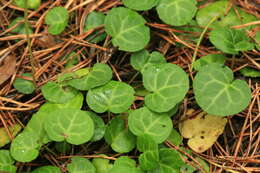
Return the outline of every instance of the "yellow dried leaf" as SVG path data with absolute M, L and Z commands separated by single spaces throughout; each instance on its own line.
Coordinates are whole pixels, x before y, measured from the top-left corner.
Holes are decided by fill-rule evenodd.
M 219 136 L 219 135 L 223 133 L 227 120 L 225 117 L 216 116 L 207 114 L 208 113 L 202 112 L 200 113 L 193 118 L 194 117 L 191 117 L 194 111 L 193 109 L 189 109 L 185 117 L 183 117 L 181 123 L 179 123 L 179 128 L 181 135 L 185 138 L 189 138 L 188 142 L 188 146 L 193 150 L 199 153 L 201 153 L 209 149 L 215 142 Z
M 5 128 L 3 127 L 4 128 L 0 128 L 0 147 L 2 147 L 7 144 L 11 142 L 10 137 L 9 137 L 7 132 Z M 15 125 L 9 127 L 9 130 L 13 137 L 16 136 L 21 129 L 21 126 L 19 124 L 15 124 Z

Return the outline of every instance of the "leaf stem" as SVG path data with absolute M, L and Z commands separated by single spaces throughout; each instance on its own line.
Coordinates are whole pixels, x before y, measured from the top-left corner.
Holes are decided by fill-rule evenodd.
M 193 65 L 196 59 L 196 58 L 200 44 L 205 34 L 209 27 L 218 17 L 219 16 L 214 16 L 216 17 L 213 17 L 205 27 L 199 38 L 198 42 L 197 42 L 195 50 L 192 58 L 192 62 L 190 70 L 191 73 L 193 69 Z
M 28 0 L 25 0 L 25 8 L 24 15 L 25 23 L 25 27 L 26 37 L 27 43 L 29 54 L 30 63 L 32 68 L 32 72 L 33 82 L 35 86 L 36 87 L 37 87 L 36 83 L 35 74 L 36 70 L 35 72 L 35 65 L 34 58 L 32 53 L 31 44 L 29 29 L 28 13 Z

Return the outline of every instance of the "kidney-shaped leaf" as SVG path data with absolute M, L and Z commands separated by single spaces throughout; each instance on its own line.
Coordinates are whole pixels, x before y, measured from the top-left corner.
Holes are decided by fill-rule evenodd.
M 92 162 L 96 169 L 96 173 L 109 173 L 110 169 L 112 168 L 112 164 L 108 162 L 110 161 L 108 159 L 100 158 L 94 158 L 92 161 Z
M 14 88 L 15 88 L 20 92 L 24 94 L 29 94 L 33 93 L 33 92 L 35 89 L 34 83 L 32 81 L 21 78 L 16 78 L 13 84 Z M 28 73 L 24 73 L 23 75 L 22 73 L 22 76 L 32 78 L 32 75 Z
M 216 116 L 210 115 L 204 112 L 202 112 L 195 117 L 192 117 L 194 113 L 194 109 L 189 109 L 186 114 L 186 116 L 183 116 L 182 119 L 181 123 L 179 123 L 179 129 L 180 131 L 182 136 L 186 138 L 189 138 L 188 142 L 188 146 L 193 150 L 197 152 L 201 153 L 209 149 L 215 142 L 219 136 L 219 135 L 223 133 L 227 120 L 225 117 Z
M 44 166 L 40 167 L 32 171 L 31 173 L 61 173 L 60 169 L 58 167 L 52 166 Z
M 136 143 L 136 139 L 134 135 L 126 128 L 125 127 L 125 123 L 123 119 L 120 118 L 122 117 L 116 117 L 110 121 L 107 127 L 105 134 L 105 139 L 108 144 L 111 145 L 112 149 L 117 152 L 122 153 L 130 152 L 133 148 L 134 149 Z
M 191 21 L 195 14 L 197 10 L 196 3 L 198 3 L 194 0 L 160 0 L 160 1 L 157 7 L 156 8 L 159 15 L 159 18 L 167 24 L 175 26 L 179 26 L 187 24 Z
M 143 71 L 143 81 L 144 87 L 149 91 L 153 93 L 145 96 L 145 105 L 150 109 L 156 112 L 166 112 L 173 108 L 178 103 L 183 99 L 187 92 L 189 87 L 189 82 L 187 74 L 178 66 L 174 64 L 166 63 L 168 64 L 161 64 L 147 67 Z
M 111 80 L 112 76 L 112 71 L 110 67 L 106 64 L 105 64 L 98 63 L 93 66 L 94 67 L 90 70 L 91 71 L 82 77 L 77 78 L 76 76 L 75 79 L 68 81 L 68 85 L 80 90 L 88 90 L 105 84 Z
M 145 135 L 139 136 L 137 138 L 137 148 L 140 152 L 153 151 L 154 151 L 158 150 L 158 144 L 154 141 L 152 137 L 146 134 Z
M 172 122 L 169 116 L 165 113 L 157 113 L 150 111 L 148 108 L 144 107 L 130 112 L 128 120 L 129 130 L 130 128 L 131 132 L 137 136 L 141 136 L 146 134 L 152 137 L 155 142 L 157 143 L 161 143 L 170 135 L 172 128 Z
M 96 114 L 92 112 L 89 112 L 89 115 L 92 119 L 94 123 L 94 134 L 91 139 L 91 141 L 94 141 L 92 142 L 100 140 L 104 136 L 106 128 L 105 124 L 102 118 Z
M 108 13 L 105 20 L 105 29 L 108 34 L 112 36 L 112 42 L 114 46 L 118 46 L 120 50 L 128 51 L 132 52 L 140 50 L 144 48 L 148 43 L 150 39 L 150 32 L 149 28 L 145 25 L 146 22 L 144 18 L 136 12 L 126 8 L 122 7 L 117 7 L 119 8 L 114 8 L 108 12 Z
M 198 72 L 193 82 L 193 87 L 196 101 L 201 108 L 206 112 L 210 114 L 215 115 L 223 116 L 232 115 L 238 113 L 243 110 L 247 107 L 251 99 L 251 93 L 250 89 L 248 85 L 245 81 L 241 80 L 234 80 L 233 71 L 227 67 L 222 66 L 217 64 L 209 64 Z
M 57 35 L 64 31 L 64 30 L 68 24 L 69 14 L 66 8 L 59 6 L 61 7 L 55 7 L 49 11 L 47 13 L 45 17 L 45 23 L 49 26 L 48 28 L 48 32 L 54 35 Z
M 216 63 L 222 65 L 225 63 L 226 57 L 222 54 L 210 54 L 205 56 L 204 56 L 199 59 L 195 61 L 193 65 L 195 70 L 199 71 L 201 68 L 207 65 L 212 63 Z
M 16 173 L 16 167 L 13 165 L 15 161 L 13 159 L 10 154 L 9 150 L 0 150 L 0 172 L 15 173 Z
M 142 72 L 144 68 L 148 67 L 149 65 L 160 64 L 166 63 L 166 60 L 162 54 L 156 51 L 155 51 L 150 54 L 149 53 L 146 49 L 139 51 L 132 54 L 130 61 L 130 63 L 133 67 L 134 69 Z
M 250 50 L 254 48 L 254 44 L 250 42 L 250 41 L 249 37 L 247 37 L 244 31 L 240 30 L 231 29 L 226 27 L 221 28 L 221 27 L 217 28 L 216 28 L 210 32 L 209 38 L 212 44 L 217 48 L 226 53 L 233 54 L 238 54 L 239 51 L 243 51 Z
M 90 113 L 86 111 L 82 111 L 77 109 L 71 109 L 67 108 L 65 109 L 55 110 L 49 113 L 49 114 L 46 118 L 46 122 L 44 123 L 44 127 L 50 139 L 51 139 L 58 142 L 66 140 L 68 143 L 77 145 L 82 144 L 90 140 L 92 137 L 94 133 L 94 125 L 93 121 L 89 115 Z
M 157 5 L 158 1 L 159 0 L 123 0 L 124 5 L 129 8 L 131 9 L 143 11 L 141 10 L 148 10 L 152 8 Z
M 141 169 L 136 167 L 136 164 L 134 160 L 129 158 L 126 156 L 122 156 L 120 157 L 115 161 L 114 165 L 110 171 L 110 173 L 123 173 L 121 172 L 128 173 L 142 173 Z
M 75 97 L 78 93 L 79 92 L 75 89 L 70 87 L 65 87 L 61 85 L 51 81 L 42 86 L 41 90 L 43 95 L 45 98 L 47 100 L 54 103 L 63 103 L 67 102 Z
M 96 173 L 96 169 L 93 165 L 88 159 L 80 157 L 74 157 L 71 159 L 71 163 L 67 165 L 67 167 L 68 173 Z
M 38 142 L 39 141 L 39 137 L 34 133 L 27 131 L 25 131 L 21 133 L 12 141 L 10 149 L 11 155 L 15 160 L 22 162 L 29 162 L 35 159 L 39 154 L 39 150 L 40 146 Z
M 109 111 L 115 113 L 121 113 L 125 111 L 130 107 L 134 100 L 134 89 L 129 85 L 125 83 L 116 81 L 110 81 L 110 82 L 102 86 L 96 88 L 90 89 L 87 95 L 87 103 L 91 109 L 98 113 L 102 113 L 106 111 Z

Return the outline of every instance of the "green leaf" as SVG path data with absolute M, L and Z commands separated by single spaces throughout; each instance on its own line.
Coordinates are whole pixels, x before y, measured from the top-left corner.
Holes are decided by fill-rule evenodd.
M 149 53 L 147 50 L 143 49 L 143 50 L 136 52 L 131 55 L 130 63 L 136 71 L 141 71 L 150 65 L 161 64 L 166 63 L 166 60 L 162 54 L 156 51 L 155 51 L 150 54 Z
M 172 122 L 169 116 L 165 113 L 156 113 L 151 111 L 147 108 L 146 107 L 142 107 L 133 111 L 129 113 L 128 123 L 130 131 L 137 136 L 141 136 L 146 134 L 152 137 L 155 142 L 157 143 L 161 143 L 170 135 L 172 128 Z
M 152 171 L 150 172 L 153 173 L 159 173 L 157 172 L 164 173 L 179 173 L 180 169 L 183 165 L 185 165 L 184 161 L 181 159 L 180 154 L 180 153 L 175 150 L 167 148 L 161 148 L 159 152 L 160 158 L 159 167 Z
M 66 60 L 65 69 L 71 68 L 72 67 L 78 63 L 78 61 L 79 55 L 74 51 L 73 51 L 70 53 L 65 55 L 62 59 L 62 60 Z
M 0 172 L 15 173 L 16 173 L 16 167 L 13 165 L 15 161 L 14 161 L 9 152 L 9 150 L 0 150 Z
M 113 150 L 119 153 L 125 153 L 129 152 L 134 149 L 134 148 L 136 144 L 136 139 L 134 135 L 126 128 L 125 127 L 125 123 L 123 119 L 120 118 L 122 117 L 117 117 L 111 120 L 110 121 L 106 129 L 105 136 L 105 141 L 111 146 Z
M 93 67 L 90 71 L 90 72 L 85 75 L 82 75 L 82 77 L 75 77 L 75 79 L 69 80 L 67 84 L 77 89 L 82 90 L 87 90 L 103 85 L 107 83 L 111 80 L 112 76 L 112 71 L 110 67 L 106 64 L 96 63 Z
M 150 39 L 150 31 L 149 27 L 145 26 L 146 21 L 143 17 L 136 12 L 126 8 L 122 7 L 117 7 L 119 8 L 114 8 L 108 12 L 108 13 L 105 19 L 105 29 L 108 34 L 112 36 L 112 41 L 113 45 L 117 47 L 118 46 L 120 50 L 122 50 L 132 52 L 138 51 L 144 48 L 148 43 Z
M 11 140 L 9 136 L 5 127 L 1 127 L 3 128 L 0 128 L 0 147 L 2 147 L 11 142 Z M 12 136 L 16 136 L 21 129 L 22 128 L 19 124 L 15 124 L 11 126 L 8 126 L 8 129 L 10 133 Z
M 216 28 L 210 32 L 209 38 L 212 44 L 217 48 L 226 53 L 233 54 L 238 54 L 239 51 L 245 51 L 253 49 L 254 45 L 250 41 L 250 40 L 246 35 L 244 31 L 226 28 Z
M 27 0 L 27 7 L 29 9 L 37 9 L 41 4 L 41 0 Z M 15 5 L 19 6 L 17 7 L 24 8 L 25 10 L 26 6 L 26 2 L 25 2 L 26 0 L 14 0 Z
M 20 24 L 13 29 L 12 28 L 11 32 L 21 34 L 26 34 L 25 23 L 20 21 L 24 21 L 24 18 L 23 17 L 18 17 L 16 18 L 10 23 L 9 28 L 10 28 L 15 25 L 19 22 Z M 29 34 L 32 34 L 33 32 L 33 31 L 30 24 L 29 25 Z
M 224 0 L 220 0 L 222 1 L 217 1 L 208 5 L 203 8 L 199 9 L 197 15 L 196 14 L 196 19 L 199 25 L 203 27 L 204 27 L 215 17 L 220 16 L 218 17 L 224 16 L 227 10 L 228 6 L 228 1 Z M 215 27 L 217 26 L 216 22 L 212 24 L 211 23 L 210 27 Z
M 106 128 L 105 124 L 102 118 L 96 114 L 92 112 L 89 112 L 89 115 L 92 119 L 94 123 L 94 134 L 92 138 L 91 139 L 92 142 L 97 141 L 98 141 L 103 138 L 104 134 L 105 134 Z
M 123 173 L 121 172 L 128 173 L 142 173 L 141 169 L 136 167 L 136 165 L 135 161 L 131 159 L 126 156 L 122 156 L 120 157 L 115 161 L 114 165 L 110 171 L 110 173 Z
M 50 139 L 51 139 L 58 142 L 64 141 L 64 140 L 71 144 L 78 145 L 82 144 L 90 140 L 92 137 L 94 133 L 94 125 L 93 121 L 90 117 L 89 115 L 90 113 L 86 111 L 82 111 L 77 109 L 71 109 L 68 108 L 60 110 L 55 110 L 49 113 L 49 114 L 46 118 L 44 125 L 44 127 Z
M 239 72 L 243 74 L 243 76 L 248 77 L 252 77 L 257 78 L 255 77 L 260 77 L 260 71 L 249 67 L 244 67 L 246 68 L 241 69 Z
M 91 29 L 98 27 L 102 25 L 104 25 L 105 19 L 105 15 L 103 13 L 94 11 L 92 12 L 88 15 L 86 21 L 85 19 L 84 32 L 86 32 Z M 99 32 L 95 31 L 93 34 L 86 38 L 89 40 L 93 43 L 97 43 L 104 40 L 106 36 L 106 33 L 104 32 L 99 35 L 95 35 Z
M 160 0 L 160 1 L 156 8 L 158 14 L 160 19 L 167 24 L 175 26 L 179 26 L 184 25 L 189 23 L 195 15 L 195 14 L 197 10 L 196 4 L 198 3 L 194 0 Z
M 125 6 L 131 9 L 136 10 L 145 11 L 150 9 L 154 7 L 158 4 L 158 0 L 145 0 L 139 1 L 141 0 L 122 0 Z
M 89 107 L 93 110 L 98 113 L 102 113 L 108 111 L 115 113 L 121 113 L 125 111 L 130 107 L 134 100 L 135 99 L 134 94 L 134 89 L 129 85 L 125 83 L 116 81 L 110 81 L 110 82 L 102 86 L 96 88 L 90 89 L 88 93 L 87 94 L 87 103 Z
M 75 89 L 70 87 L 65 87 L 61 85 L 51 81 L 42 86 L 41 90 L 43 95 L 45 98 L 47 100 L 51 102 L 58 103 L 63 103 L 67 102 L 75 97 L 78 93 L 79 92 Z
M 36 159 L 39 154 L 39 150 L 40 146 L 38 142 L 39 141 L 39 137 L 34 133 L 27 131 L 25 131 L 16 136 L 15 139 L 12 141 L 10 149 L 11 155 L 14 159 L 20 162 L 29 162 L 35 159 Z
M 92 164 L 95 166 L 96 170 L 96 173 L 111 173 L 109 172 L 112 167 L 112 164 L 110 164 L 108 159 L 99 158 L 95 158 L 92 160 Z
M 218 17 L 218 20 L 214 21 L 209 27 L 211 28 L 222 27 L 229 27 L 242 24 L 251 22 L 256 20 L 255 16 L 252 15 L 245 12 L 239 8 L 233 5 L 231 9 L 230 10 L 229 2 L 225 0 L 220 0 L 222 1 L 217 1 L 210 4 L 202 8 L 200 8 L 196 16 L 197 21 L 200 26 L 205 27 L 210 21 L 212 19 L 215 17 Z M 252 27 L 253 26 L 249 26 L 245 28 L 247 29 L 251 29 Z
M 140 164 L 140 167 L 144 170 L 149 171 L 154 169 L 158 167 L 159 159 L 159 154 L 158 149 L 156 152 L 156 150 L 154 151 L 147 151 L 141 154 L 138 159 Z
M 13 84 L 14 88 L 18 90 L 21 93 L 26 94 L 30 94 L 34 92 L 35 88 L 34 83 L 32 81 L 21 78 L 16 78 Z M 22 76 L 32 78 L 32 75 L 28 73 L 24 73 L 23 75 L 22 73 Z
M 50 34 L 57 35 L 63 32 L 68 24 L 69 14 L 66 8 L 59 6 L 60 7 L 55 7 L 49 11 L 47 13 L 45 17 L 45 24 L 49 25 L 48 26 L 48 31 Z
M 166 112 L 172 109 L 178 103 L 183 100 L 189 88 L 189 80 L 187 74 L 178 66 L 174 64 L 166 63 L 168 64 L 162 64 L 150 66 L 144 69 L 143 73 L 143 81 L 144 87 L 149 91 L 153 93 L 145 96 L 145 105 L 153 111 L 158 112 Z
M 178 145 L 182 144 L 182 139 L 183 139 L 181 135 L 174 129 L 172 129 L 172 131 L 168 137 L 167 140 L 173 144 L 177 146 L 180 146 Z
M 60 169 L 58 167 L 52 166 L 44 166 L 37 168 L 30 173 L 61 173 Z
M 238 113 L 245 109 L 248 105 L 251 99 L 251 93 L 250 89 L 248 85 L 245 81 L 241 80 L 234 80 L 233 71 L 227 67 L 222 66 L 217 64 L 209 64 L 198 72 L 193 82 L 193 87 L 196 100 L 198 104 L 203 110 L 209 114 L 214 115 L 224 116 L 231 115 Z
M 215 63 L 218 64 L 223 65 L 225 63 L 226 57 L 222 54 L 211 54 L 204 56 L 194 62 L 193 66 L 195 70 L 199 71 L 200 69 L 209 64 Z
M 137 148 L 140 152 L 153 151 L 154 151 L 158 150 L 158 144 L 154 141 L 152 137 L 146 134 L 145 135 L 139 136 L 137 138 Z
M 258 50 L 260 51 L 260 31 L 257 31 L 255 37 L 255 41 L 256 41 L 255 45 Z
M 96 169 L 93 165 L 88 159 L 80 157 L 74 157 L 71 159 L 71 163 L 67 165 L 67 167 L 68 173 L 96 173 Z

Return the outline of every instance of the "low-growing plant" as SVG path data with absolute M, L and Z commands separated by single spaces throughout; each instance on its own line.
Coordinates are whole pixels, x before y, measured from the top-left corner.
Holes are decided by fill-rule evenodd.
M 102 42 L 107 37 L 111 37 L 112 45 L 120 50 L 129 52 L 131 65 L 141 80 L 141 90 L 134 88 L 132 84 L 116 80 L 113 76 L 113 72 L 110 66 L 104 63 L 96 63 L 92 66 L 73 71 L 69 69 L 79 61 L 73 61 L 65 65 L 66 70 L 62 71 L 55 81 L 49 81 L 41 87 L 41 92 L 46 101 L 32 117 L 24 129 L 11 143 L 10 151 L 0 150 L 6 156 L 0 156 L 0 170 L 14 169 L 12 158 L 20 162 L 29 162 L 37 158 L 42 147 L 51 142 L 55 142 L 55 147 L 58 152 L 67 152 L 71 146 L 92 142 L 103 141 L 115 152 L 121 154 L 113 163 L 104 156 L 91 160 L 81 157 L 71 157 L 70 163 L 66 163 L 66 168 L 69 173 L 85 172 L 92 173 L 159 173 L 180 172 L 185 168 L 194 172 L 194 168 L 185 163 L 186 156 L 179 151 L 171 149 L 162 144 L 166 140 L 177 146 L 183 144 L 181 136 L 173 127 L 172 116 L 178 111 L 180 103 L 185 99 L 189 90 L 193 90 L 196 102 L 203 112 L 195 119 L 196 125 L 185 121 L 180 126 L 188 125 L 180 131 L 189 127 L 196 128 L 200 125 L 200 116 L 206 115 L 206 119 L 200 129 L 205 127 L 209 132 L 207 139 L 213 139 L 207 147 L 212 145 L 224 129 L 226 122 L 225 116 L 234 115 L 246 109 L 251 99 L 251 91 L 246 81 L 235 78 L 233 71 L 224 64 L 230 53 L 233 57 L 243 51 L 252 50 L 256 44 L 247 35 L 244 29 L 237 30 L 229 27 L 256 19 L 242 11 L 244 18 L 242 22 L 236 17 L 233 9 L 225 16 L 228 1 L 218 1 L 198 10 L 197 1 L 193 0 L 122 0 L 125 7 L 115 7 L 108 11 L 106 15 L 100 12 L 93 12 L 87 15 L 84 27 L 84 32 L 104 26 L 105 32 L 99 33 L 95 32 L 86 39 L 94 43 Z M 209 42 L 224 54 L 210 54 L 192 62 L 197 73 L 194 78 L 189 78 L 193 71 L 188 75 L 180 66 L 168 62 L 162 53 L 155 51 L 149 52 L 150 30 L 142 11 L 155 9 L 160 19 L 167 24 L 173 27 L 181 27 L 189 23 L 212 29 L 209 33 Z M 48 33 L 55 35 L 62 34 L 69 22 L 69 14 L 67 9 L 61 6 L 52 8 L 45 16 L 45 22 L 48 26 Z M 32 93 L 35 89 L 33 83 L 27 80 L 17 78 L 13 86 L 19 91 L 26 94 Z M 31 173 L 50 172 L 60 172 L 59 168 L 52 166 L 46 166 L 34 169 Z M 219 124 L 213 126 L 221 129 L 217 134 L 206 128 L 207 120 L 218 120 Z M 186 135 L 181 135 L 189 138 L 198 137 L 201 132 L 193 131 Z M 137 159 L 133 159 L 125 155 L 133 150 L 139 155 Z M 142 96 L 140 107 L 132 106 L 138 97 Z M 245 76 L 250 76 L 245 70 L 241 70 Z M 108 114 L 108 119 L 103 119 L 103 114 Z M 208 170 L 207 164 L 203 163 L 204 169 Z M 193 149 L 199 146 L 192 143 Z M 259 41 L 259 33 L 255 39 Z M 186 150 L 180 147 L 180 151 Z

